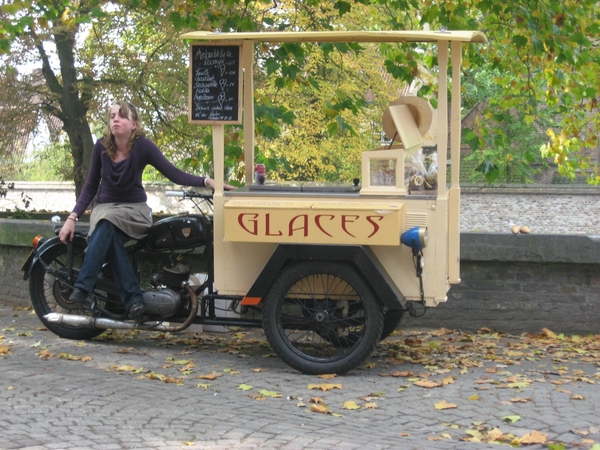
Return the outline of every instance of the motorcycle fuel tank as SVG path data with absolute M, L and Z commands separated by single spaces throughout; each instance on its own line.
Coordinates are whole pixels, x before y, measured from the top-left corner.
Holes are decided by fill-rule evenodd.
M 191 215 L 187 216 L 178 216 L 166 218 L 159 221 L 150 227 L 147 239 L 148 246 L 153 250 L 163 250 L 193 248 L 210 242 L 212 238 L 212 225 L 209 219 L 204 216 L 198 215 Z

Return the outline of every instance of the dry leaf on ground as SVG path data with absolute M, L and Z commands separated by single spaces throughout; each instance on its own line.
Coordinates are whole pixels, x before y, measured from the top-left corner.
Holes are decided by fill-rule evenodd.
M 441 410 L 458 408 L 456 404 L 449 403 L 445 400 L 443 400 L 440 402 L 435 404 L 434 406 L 436 410 Z
M 325 391 L 326 391 L 334 389 L 343 389 L 343 388 L 342 384 L 309 384 L 308 387 L 309 390 L 314 389 Z

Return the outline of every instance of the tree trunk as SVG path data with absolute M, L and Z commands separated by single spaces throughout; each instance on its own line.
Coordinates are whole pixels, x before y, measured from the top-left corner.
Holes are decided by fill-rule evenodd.
M 54 96 L 55 101 L 48 99 L 45 109 L 50 114 L 60 119 L 63 124 L 63 128 L 69 139 L 74 164 L 73 169 L 73 175 L 76 191 L 76 198 L 78 198 L 85 182 L 89 168 L 94 143 L 87 117 L 89 96 L 85 94 L 91 92 L 91 88 L 87 85 L 86 78 L 79 80 L 75 63 L 75 45 L 78 29 L 77 25 L 67 26 L 62 23 L 55 23 L 53 36 L 60 67 L 60 77 L 53 70 L 48 57 L 42 45 L 37 46 L 43 62 L 43 67 L 42 71 L 47 85 Z
M 63 128 L 69 138 L 72 157 L 73 155 L 73 177 L 75 184 L 75 191 L 76 198 L 78 198 L 87 178 L 94 142 L 93 144 L 92 134 L 88 123 L 85 117 L 75 117 L 64 123 Z

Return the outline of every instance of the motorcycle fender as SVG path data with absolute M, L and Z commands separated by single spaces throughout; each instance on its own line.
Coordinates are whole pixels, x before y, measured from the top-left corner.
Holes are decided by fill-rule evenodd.
M 32 250 L 21 267 L 23 274 L 23 279 L 28 280 L 34 267 L 38 264 L 40 264 L 40 260 L 47 251 L 57 246 L 65 245 L 60 240 L 58 236 L 56 236 L 46 241 L 38 248 Z M 87 244 L 86 238 L 84 235 L 76 233 L 73 239 L 73 244 L 76 245 L 78 244 L 85 247 Z
M 301 260 L 308 261 L 345 261 L 352 264 L 364 275 L 365 279 L 386 308 L 396 310 L 406 310 L 407 301 L 374 253 L 369 247 L 361 246 L 297 245 L 289 244 L 281 244 L 276 249 L 258 277 L 242 301 L 242 305 L 258 305 L 274 281 L 281 270 L 288 262 Z

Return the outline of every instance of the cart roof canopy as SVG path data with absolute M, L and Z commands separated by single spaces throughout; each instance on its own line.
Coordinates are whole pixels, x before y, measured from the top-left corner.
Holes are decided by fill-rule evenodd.
M 484 33 L 477 31 L 319 31 L 297 32 L 236 32 L 230 33 L 220 32 L 194 31 L 182 35 L 182 39 L 205 41 L 238 41 L 243 40 L 261 42 L 427 42 L 450 41 L 485 43 L 487 39 Z

